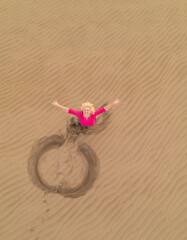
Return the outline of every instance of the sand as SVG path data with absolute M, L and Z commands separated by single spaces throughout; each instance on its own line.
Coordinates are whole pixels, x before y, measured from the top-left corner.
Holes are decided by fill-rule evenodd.
M 187 218 L 186 206 L 187 192 L 187 121 L 186 117 L 187 95 L 187 8 L 185 0 L 155 1 L 90 1 L 86 0 L 76 1 L 48 1 L 19 1 L 1 0 L 0 7 L 0 67 L 1 81 L 0 94 L 1 98 L 0 107 L 1 150 L 0 175 L 0 240 L 176 240 L 187 240 Z M 66 107 L 80 110 L 81 104 L 88 101 L 93 104 L 96 110 L 120 97 L 120 103 L 97 117 L 97 124 L 91 130 L 81 129 L 71 124 L 73 115 L 67 113 L 51 104 L 53 100 Z

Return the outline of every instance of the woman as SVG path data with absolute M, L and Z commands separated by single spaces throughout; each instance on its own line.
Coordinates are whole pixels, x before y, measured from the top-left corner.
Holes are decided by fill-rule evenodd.
M 55 101 L 51 102 L 53 105 L 58 107 L 64 110 L 65 112 L 78 116 L 80 121 L 80 124 L 84 126 L 91 126 L 95 125 L 96 117 L 98 115 L 108 110 L 114 105 L 118 104 L 120 101 L 120 99 L 118 97 L 113 103 L 97 110 L 94 109 L 93 104 L 92 104 L 89 102 L 87 102 L 83 103 L 81 107 L 82 111 L 77 111 L 70 108 L 69 108 L 62 106 Z

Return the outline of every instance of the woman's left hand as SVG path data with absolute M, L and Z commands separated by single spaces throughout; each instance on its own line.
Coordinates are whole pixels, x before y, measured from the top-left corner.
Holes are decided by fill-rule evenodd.
M 118 97 L 114 102 L 114 104 L 119 104 L 120 103 L 120 99 Z

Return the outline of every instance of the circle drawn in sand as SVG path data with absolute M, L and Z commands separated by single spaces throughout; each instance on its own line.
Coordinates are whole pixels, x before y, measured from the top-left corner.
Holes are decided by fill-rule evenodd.
M 53 135 L 48 137 L 44 137 L 40 139 L 33 145 L 28 161 L 28 171 L 31 178 L 32 182 L 46 192 L 58 193 L 66 197 L 75 198 L 84 195 L 92 186 L 98 175 L 99 169 L 99 160 L 96 154 L 92 148 L 86 143 L 82 143 L 78 145 L 77 152 L 81 154 L 82 157 L 86 159 L 87 162 L 85 175 L 80 183 L 74 187 L 70 187 L 62 185 L 51 185 L 45 180 L 42 177 L 39 170 L 39 162 L 43 154 L 52 149 L 62 147 L 66 141 L 71 141 L 75 142 L 80 134 L 85 134 L 96 133 L 101 131 L 106 128 L 106 127 L 110 114 L 105 111 L 102 115 L 103 119 L 100 123 L 93 126 L 83 126 L 78 122 L 77 122 L 75 118 L 71 118 L 71 122 L 67 127 L 66 132 L 67 130 L 66 138 L 62 135 Z

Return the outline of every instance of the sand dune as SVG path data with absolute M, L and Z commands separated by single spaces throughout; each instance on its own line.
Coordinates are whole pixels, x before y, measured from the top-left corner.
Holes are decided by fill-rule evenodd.
M 83 0 L 79 1 L 8 1 L 2 0 L 0 4 L 0 12 L 1 32 L 0 37 L 1 109 L 0 113 L 1 131 L 0 222 L 0 239 L 5 240 L 149 240 L 157 239 L 166 240 L 187 240 L 186 221 L 187 217 L 186 208 L 187 164 L 186 112 L 187 100 L 187 26 L 186 15 L 187 9 L 185 1 L 96 1 Z M 73 116 L 53 106 L 50 102 L 56 99 L 63 106 L 79 110 L 82 103 L 88 101 L 94 104 L 95 110 L 113 102 L 117 97 L 121 98 L 121 103 L 97 117 L 97 125 L 91 128 L 82 128 L 71 121 Z

